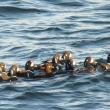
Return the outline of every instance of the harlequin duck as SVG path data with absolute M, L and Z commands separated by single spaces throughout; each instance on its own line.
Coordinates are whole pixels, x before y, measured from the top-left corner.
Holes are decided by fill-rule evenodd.
M 57 71 L 60 70 L 61 66 L 61 62 L 62 56 L 60 53 L 56 53 L 53 57 L 53 58 L 47 60 L 42 62 L 41 64 L 36 64 L 38 65 L 33 64 L 33 62 L 29 60 L 29 61 L 26 62 L 25 66 L 25 70 L 30 70 L 35 72 L 35 74 L 34 73 L 33 78 L 37 78 L 40 77 L 38 78 L 42 77 L 46 77 L 50 76 Z M 42 74 L 43 73 L 39 74 L 41 73 L 37 74 L 36 73 L 37 72 L 40 71 L 44 73 Z M 34 70 L 38 70 L 39 71 L 34 71 Z
M 91 57 L 86 57 L 85 61 L 84 62 L 84 67 L 93 66 L 93 67 L 97 67 L 97 62 L 95 61 L 96 60 Z
M 63 54 L 62 58 L 64 59 L 62 60 L 64 65 L 65 65 L 65 69 L 68 70 L 74 70 L 75 68 L 76 63 L 74 58 L 73 57 L 72 52 L 70 51 L 65 51 Z
M 84 67 L 76 70 L 77 73 L 92 73 L 96 71 L 97 66 L 97 62 L 91 57 L 86 57 L 85 61 L 84 62 Z
M 75 59 L 70 59 L 66 62 L 65 69 L 67 70 L 71 70 L 75 71 L 76 62 Z
M 34 78 L 42 78 L 51 77 L 53 74 L 53 68 L 54 68 L 52 63 L 51 62 L 47 62 L 49 63 L 46 63 L 42 65 L 40 70 L 42 70 L 42 73 L 41 74 L 37 74 L 32 77 Z
M 110 72 L 110 54 L 108 54 L 107 59 L 107 63 L 100 63 L 100 66 L 102 70 L 106 72 L 106 71 L 109 72 Z
M 13 81 L 17 80 L 17 79 L 16 75 L 15 77 L 11 76 L 13 77 L 8 76 L 8 73 L 6 71 L 6 63 L 5 65 L 2 61 L 0 64 L 0 81 Z
M 25 65 L 25 70 L 38 70 L 39 69 L 39 65 L 35 64 L 30 60 L 28 60 Z
M 52 61 L 53 63 L 57 63 L 55 64 L 61 63 L 62 59 L 62 55 L 59 53 L 57 53 L 53 56 Z
M 62 69 L 62 55 L 60 53 L 56 53 L 52 58 L 42 62 L 39 66 L 40 71 L 41 70 L 44 70 L 45 64 L 49 64 L 48 63 L 50 64 L 50 62 L 53 66 L 53 71 L 58 71 Z
M 17 79 L 17 77 L 15 76 L 8 76 L 6 72 L 0 72 L 0 81 L 16 81 Z
M 25 77 L 30 77 L 28 75 L 33 72 L 29 71 L 31 70 L 20 69 L 16 64 L 14 64 L 10 67 L 8 75 L 11 76 Z
M 62 56 L 63 60 L 68 60 L 73 58 L 72 52 L 70 51 L 64 51 L 63 55 Z
M 0 68 L 2 72 L 6 72 L 6 64 L 2 62 L 0 62 Z
M 56 53 L 53 57 L 52 59 L 52 63 L 54 67 L 54 71 L 57 71 L 62 70 L 63 67 L 62 62 L 62 55 L 60 53 Z

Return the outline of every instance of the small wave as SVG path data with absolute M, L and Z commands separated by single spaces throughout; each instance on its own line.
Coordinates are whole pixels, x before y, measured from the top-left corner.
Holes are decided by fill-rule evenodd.
M 110 10 L 110 5 L 106 5 L 102 6 L 94 10 Z
M 16 89 L 13 85 L 12 87 L 8 82 L 8 85 L 4 85 L 4 87 L 0 90 L 6 92 L 7 90 L 10 91 L 15 91 L 16 93 L 17 89 L 17 87 Z M 5 84 L 6 84 L 6 83 L 5 82 Z M 13 84 L 14 86 L 14 83 Z M 16 84 L 16 83 L 15 82 L 15 84 Z
M 61 3 L 57 3 L 56 5 L 65 6 L 70 6 L 79 7 L 80 5 L 80 7 L 85 5 L 84 4 L 80 2 L 65 2 Z
M 44 32 L 50 32 L 51 31 L 60 32 L 64 31 L 60 28 L 58 27 L 48 27 L 50 28 L 42 29 L 36 29 L 32 30 L 30 29 L 26 30 L 22 30 L 22 31 L 35 33 Z
M 75 47 L 80 47 L 84 46 L 93 45 L 99 44 L 99 45 L 109 41 L 110 39 L 110 37 L 104 37 L 106 38 L 102 38 L 93 40 L 87 40 L 89 41 L 85 40 L 79 41 L 78 42 L 74 42 L 72 45 Z
M 89 23 L 101 25 L 102 24 L 110 24 L 110 21 L 100 21 L 96 20 L 98 21 L 81 21 L 84 23 Z
M 52 93 L 38 92 L 26 92 L 21 95 L 14 98 L 16 99 L 23 100 L 25 100 L 29 99 L 29 101 L 32 97 L 32 99 L 38 97 L 36 98 L 40 97 L 38 98 L 44 98 L 45 96 L 45 98 L 51 95 L 52 95 Z
M 110 72 L 104 72 L 104 74 L 103 72 L 104 76 L 102 80 L 105 82 L 110 82 Z
M 82 80 L 74 83 L 74 87 L 80 87 L 85 85 L 87 85 L 85 86 L 90 85 L 90 81 L 86 81 L 85 78 L 83 82 Z
M 12 52 L 16 51 L 14 52 L 19 51 L 20 51 L 24 49 L 25 46 L 16 46 L 18 47 L 14 47 L 9 50 L 10 51 L 14 51 Z
M 49 27 L 51 28 L 47 28 L 46 31 L 62 31 L 62 29 L 58 27 Z
M 0 12 L 3 13 L 5 12 L 10 13 L 30 13 L 34 12 L 32 13 L 37 12 L 39 13 L 44 12 L 48 12 L 46 10 L 33 8 L 24 8 L 11 6 L 0 6 Z
M 82 108 L 83 110 L 83 108 L 86 109 L 84 108 L 89 109 L 91 108 L 96 109 L 97 107 L 100 103 L 98 102 L 86 102 L 86 101 L 81 104 L 81 102 L 79 105 L 75 105 Z

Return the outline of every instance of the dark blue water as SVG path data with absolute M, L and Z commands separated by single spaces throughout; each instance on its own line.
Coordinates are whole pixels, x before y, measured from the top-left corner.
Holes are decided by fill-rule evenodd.
M 70 50 L 74 53 L 77 63 L 83 62 L 86 56 L 91 56 L 97 59 L 102 58 L 106 59 L 107 54 L 110 50 L 110 0 L 0 0 L 0 60 L 6 63 L 8 68 L 14 63 L 18 63 L 21 67 L 24 66 L 25 62 L 30 59 L 34 61 L 34 63 L 39 63 L 44 60 L 50 57 L 58 51 Z M 65 74 L 56 75 L 55 77 L 43 79 L 31 80 L 20 79 L 15 83 L 3 82 L 5 83 L 0 83 L 0 110 L 110 110 L 110 76 L 99 72 L 93 74 L 79 75 L 73 75 L 69 73 Z

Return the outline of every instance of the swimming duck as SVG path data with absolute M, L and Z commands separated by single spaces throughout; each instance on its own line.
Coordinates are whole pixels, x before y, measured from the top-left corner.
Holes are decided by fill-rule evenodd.
M 61 69 L 61 65 L 62 55 L 60 53 L 56 53 L 53 57 L 53 58 L 47 60 L 42 62 L 42 63 L 37 65 L 33 64 L 34 63 L 30 60 L 26 62 L 25 66 L 25 70 L 30 70 L 35 72 L 35 74 L 34 73 L 33 78 L 48 77 L 50 76 L 57 71 Z M 37 71 L 33 71 L 36 70 L 43 72 L 44 73 L 38 74 L 36 74 Z
M 39 70 L 44 70 L 45 63 L 46 64 L 51 63 L 53 66 L 53 70 L 56 71 L 61 70 L 62 66 L 62 55 L 61 54 L 57 52 L 53 57 L 44 61 L 40 64 L 39 65 Z
M 60 53 L 57 53 L 53 56 L 52 61 L 52 62 L 56 64 L 61 63 L 62 59 L 62 55 Z
M 11 76 L 8 76 L 8 73 L 6 71 L 6 63 L 5 65 L 2 61 L 0 64 L 0 81 L 13 81 L 17 80 L 17 79 L 16 75 L 15 77 Z
M 51 77 L 53 74 L 53 68 L 54 68 L 52 63 L 51 62 L 47 62 L 49 63 L 46 63 L 40 66 L 40 70 L 42 70 L 42 73 L 34 75 L 33 78 L 42 78 Z
M 93 66 L 93 67 L 97 67 L 97 62 L 95 61 L 96 60 L 91 57 L 86 57 L 85 61 L 84 62 L 84 67 Z
M 62 61 L 65 66 L 65 69 L 68 70 L 74 70 L 75 68 L 76 63 L 74 58 L 73 57 L 72 52 L 70 51 L 64 51 L 63 55 L 62 56 L 63 61 L 62 59 Z
M 62 62 L 62 55 L 60 53 L 56 53 L 53 57 L 52 59 L 52 63 L 54 67 L 54 71 L 57 71 L 62 70 L 63 67 Z
M 0 72 L 0 81 L 16 81 L 17 79 L 17 77 L 15 76 L 7 76 L 9 75 L 5 72 Z
M 110 72 L 110 54 L 108 54 L 107 58 L 106 62 L 107 60 L 107 63 L 100 63 L 101 70 L 107 72 L 105 71 Z
M 10 67 L 8 75 L 11 76 L 25 77 L 29 77 L 29 74 L 32 73 L 30 70 L 27 70 L 19 68 L 18 65 L 14 64 Z
M 86 57 L 84 63 L 84 67 L 76 70 L 77 73 L 92 73 L 96 71 L 97 66 L 97 62 L 91 57 Z
M 0 62 L 0 68 L 2 72 L 6 72 L 6 64 L 2 62 Z
M 39 65 L 35 64 L 30 60 L 28 60 L 25 65 L 25 70 L 38 70 L 39 69 Z
M 75 59 L 70 59 L 66 62 L 65 69 L 68 70 L 75 70 L 75 68 L 76 64 Z
M 64 51 L 63 55 L 62 56 L 63 60 L 66 61 L 74 58 L 73 57 L 73 56 L 71 51 Z

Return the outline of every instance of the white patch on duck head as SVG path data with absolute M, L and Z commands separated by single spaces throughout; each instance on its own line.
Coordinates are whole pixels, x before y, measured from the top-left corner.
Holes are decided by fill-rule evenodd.
M 108 70 L 108 66 L 106 64 L 105 69 L 106 70 Z
M 69 59 L 73 58 L 72 57 L 72 53 L 69 53 Z
M 10 71 L 12 77 L 14 74 L 13 70 Z
M 76 65 L 76 61 L 74 59 L 73 61 L 73 65 Z
M 0 66 L 0 72 L 2 72 L 2 68 Z
M 4 67 L 6 70 L 7 65 L 6 67 L 6 63 Z
M 61 61 L 62 60 L 62 56 L 60 54 L 59 60 Z
M 49 68 L 52 66 L 48 65 L 48 69 Z
M 58 63 L 58 58 L 55 58 L 55 63 Z
M 90 63 L 94 63 L 94 59 L 92 57 L 90 60 Z
M 65 56 L 67 57 L 68 55 L 66 52 Z
M 17 72 L 21 70 L 19 69 L 21 68 L 17 67 Z
M 34 66 L 34 64 L 32 61 L 30 66 L 32 66 L 30 67 Z

